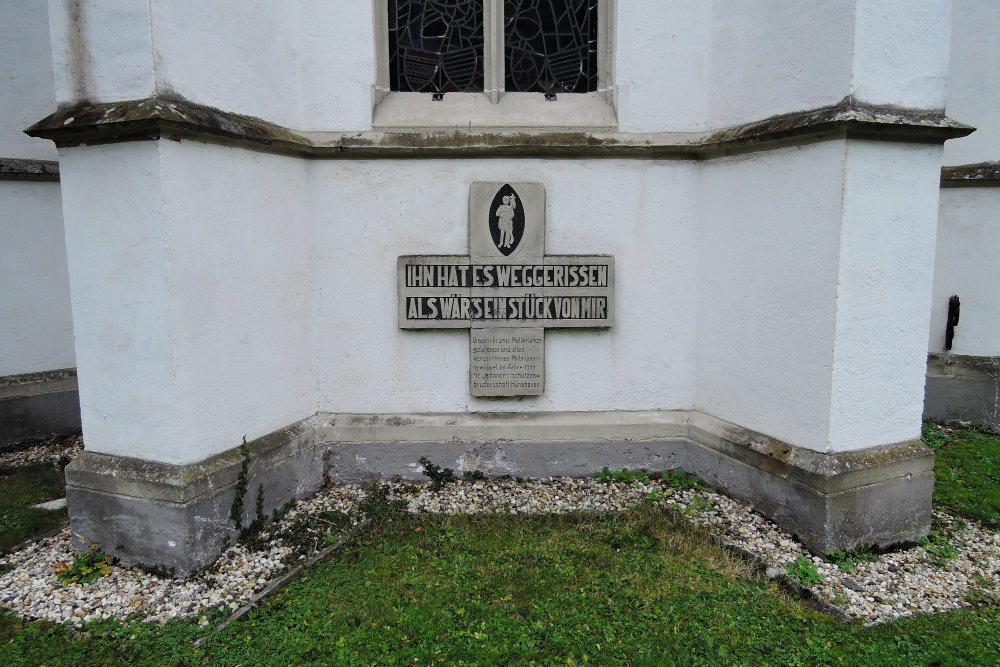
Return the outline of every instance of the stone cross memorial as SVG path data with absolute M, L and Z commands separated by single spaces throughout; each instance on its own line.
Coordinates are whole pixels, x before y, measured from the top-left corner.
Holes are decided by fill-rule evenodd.
M 607 255 L 546 255 L 544 251 L 545 223 L 545 190 L 541 183 L 473 182 L 470 189 L 469 206 L 468 255 L 411 255 L 398 257 L 398 315 L 400 329 L 468 328 L 470 332 L 470 393 L 475 396 L 538 396 L 544 392 L 544 340 L 546 328 L 606 328 L 614 325 L 614 257 Z

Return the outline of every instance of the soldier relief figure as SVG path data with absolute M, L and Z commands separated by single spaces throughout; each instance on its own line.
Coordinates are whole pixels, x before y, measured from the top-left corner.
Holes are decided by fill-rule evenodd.
M 513 225 L 514 216 L 517 204 L 515 195 L 511 194 L 503 197 L 502 203 L 496 210 L 495 214 L 498 218 L 498 227 L 500 231 L 499 247 L 505 249 L 510 248 L 514 244 Z
M 504 256 L 511 256 L 516 250 L 520 244 L 525 231 L 525 217 L 526 213 L 524 200 L 510 184 L 504 184 L 494 195 L 488 207 L 483 211 L 485 220 L 490 232 L 490 236 L 496 249 Z

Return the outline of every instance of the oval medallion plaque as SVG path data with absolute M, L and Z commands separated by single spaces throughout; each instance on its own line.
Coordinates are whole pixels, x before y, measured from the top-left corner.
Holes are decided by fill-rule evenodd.
M 506 184 L 499 189 L 492 202 L 489 209 L 489 228 L 494 244 L 499 252 L 506 256 L 511 255 L 519 244 L 524 234 L 525 218 L 524 209 L 521 199 L 511 185 Z

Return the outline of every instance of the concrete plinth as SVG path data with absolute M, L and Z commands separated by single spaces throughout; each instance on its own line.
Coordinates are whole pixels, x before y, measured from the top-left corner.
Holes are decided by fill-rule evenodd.
M 20 440 L 54 434 L 67 434 L 81 431 L 81 419 L 76 374 L 74 368 L 49 372 L 0 377 L 0 449 Z
M 1000 430 L 1000 357 L 942 354 L 932 354 L 928 356 L 927 375 L 925 389 L 924 420 L 953 421 L 970 422 Z
M 290 499 L 304 497 L 318 489 L 322 482 L 322 452 L 316 439 L 318 420 L 308 419 L 248 443 L 246 456 L 239 446 L 191 465 L 172 465 L 104 454 L 86 452 L 66 467 L 67 497 L 72 534 L 77 549 L 87 549 L 94 545 L 124 562 L 183 575 L 207 566 L 217 557 L 226 538 L 234 539 L 237 533 L 231 514 L 244 460 L 248 463 L 245 495 L 241 504 L 243 526 L 252 522 L 258 490 L 262 493 L 264 512 L 268 515 Z
M 248 444 L 248 484 L 243 506 L 245 524 L 250 522 L 258 488 L 262 488 L 264 511 L 269 513 L 292 498 L 311 494 L 327 480 L 337 483 L 362 481 L 396 475 L 413 480 L 425 479 L 418 461 L 421 456 L 458 470 L 479 470 L 490 476 L 507 474 L 532 477 L 591 475 L 602 468 L 682 469 L 739 499 L 750 501 L 816 553 L 868 545 L 883 547 L 919 539 L 930 529 L 933 454 L 917 441 L 840 454 L 822 454 L 777 441 L 697 411 L 630 412 L 515 414 L 420 414 L 392 415 L 320 414 Z M 66 469 L 72 532 L 123 560 L 185 574 L 209 564 L 235 526 L 230 517 L 243 458 L 238 447 L 194 465 L 174 466 L 88 452 Z

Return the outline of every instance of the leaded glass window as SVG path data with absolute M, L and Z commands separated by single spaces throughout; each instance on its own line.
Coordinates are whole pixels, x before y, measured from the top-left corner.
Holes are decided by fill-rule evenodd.
M 597 0 L 504 0 L 504 17 L 505 89 L 511 92 L 540 92 L 545 93 L 568 92 L 578 93 L 595 91 L 597 87 Z
M 389 0 L 389 41 L 391 90 L 413 92 L 467 92 L 483 90 L 483 56 L 484 52 L 483 7 L 481 0 Z
M 393 91 L 443 93 L 504 90 L 511 92 L 578 93 L 592 92 L 598 89 L 598 0 L 387 0 L 387 24 L 389 55 L 389 89 Z M 496 18 L 483 22 L 486 13 Z

